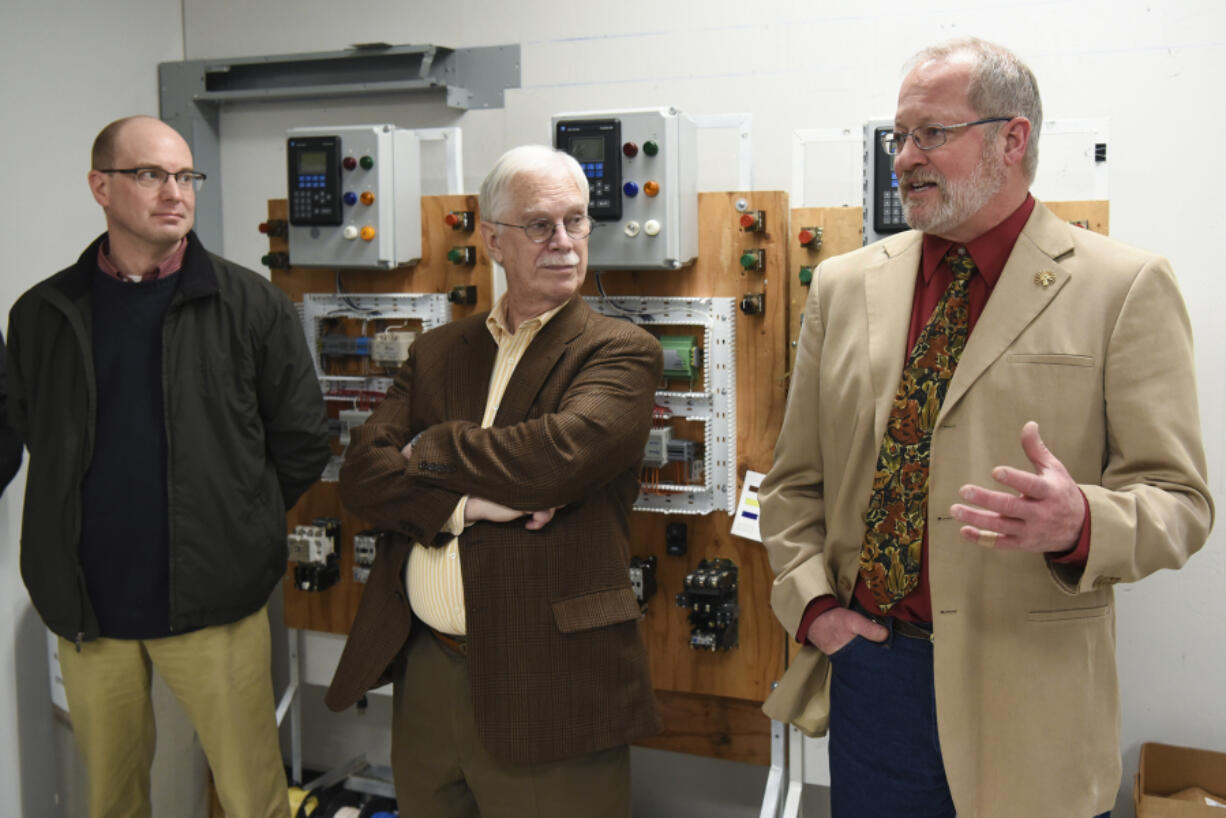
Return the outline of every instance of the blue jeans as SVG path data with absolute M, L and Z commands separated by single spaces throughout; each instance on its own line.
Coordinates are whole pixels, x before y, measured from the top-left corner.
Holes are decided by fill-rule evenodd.
M 831 813 L 834 818 L 955 818 L 956 813 L 945 775 L 937 728 L 933 676 L 933 648 L 931 642 L 891 633 L 882 644 L 858 636 L 832 655 L 831 707 L 829 738 L 831 785 Z M 1094 818 L 1110 818 L 1109 811 Z
M 832 817 L 837 818 L 954 818 L 956 813 L 945 776 L 937 731 L 933 678 L 932 643 L 891 633 L 882 644 L 858 636 L 832 655 L 831 712 L 829 731 Z

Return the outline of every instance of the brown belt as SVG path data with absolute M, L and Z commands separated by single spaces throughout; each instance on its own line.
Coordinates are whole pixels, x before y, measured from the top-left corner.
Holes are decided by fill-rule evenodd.
M 906 637 L 930 642 L 934 641 L 932 632 L 908 621 L 895 618 L 892 623 L 893 629 L 895 633 Z
M 915 624 L 911 622 L 893 617 L 882 617 L 871 614 L 862 606 L 858 599 L 853 598 L 851 608 L 876 623 L 890 629 L 897 634 L 905 637 L 934 643 L 934 638 L 932 630 Z
M 442 633 L 430 627 L 430 630 L 436 640 L 445 648 L 455 653 L 462 655 L 466 655 L 467 651 L 467 647 L 465 638 L 450 635 Z

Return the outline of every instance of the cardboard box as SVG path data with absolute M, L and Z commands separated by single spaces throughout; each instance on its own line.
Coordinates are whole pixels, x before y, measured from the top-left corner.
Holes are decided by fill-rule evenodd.
M 1134 784 L 1134 797 L 1137 818 L 1226 818 L 1226 809 L 1205 804 L 1205 796 L 1226 799 L 1226 753 L 1155 743 L 1144 743 L 1141 749 L 1139 769 Z M 1186 792 L 1198 789 L 1203 792 Z

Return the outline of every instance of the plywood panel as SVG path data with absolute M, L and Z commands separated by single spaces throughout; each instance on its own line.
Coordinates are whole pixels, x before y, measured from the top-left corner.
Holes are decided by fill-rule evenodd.
M 421 209 L 423 242 L 422 257 L 417 264 L 385 271 L 345 270 L 338 273 L 335 269 L 295 267 L 271 270 L 272 281 L 298 302 L 305 293 L 337 293 L 338 282 L 344 293 L 392 292 L 447 293 L 453 286 L 477 285 L 477 304 L 469 306 L 452 305 L 453 319 L 491 307 L 490 263 L 476 231 L 455 231 L 443 222 L 449 210 L 476 210 L 476 196 L 423 196 Z M 316 483 L 288 514 L 288 528 L 311 522 L 315 517 L 335 517 L 341 520 L 340 583 L 324 592 L 304 592 L 293 586 L 292 564 L 288 567 L 285 582 L 285 623 L 290 627 L 343 634 L 348 632 L 356 612 L 363 585 L 352 581 L 353 535 L 372 526 L 343 510 L 335 483 Z M 464 266 L 451 263 L 446 256 L 453 247 L 468 245 L 477 247 L 475 266 Z M 269 219 L 286 219 L 286 200 L 271 200 L 268 206 Z M 285 238 L 269 238 L 270 252 L 288 252 Z M 345 403 L 328 401 L 328 413 L 333 419 Z M 337 454 L 340 445 L 332 443 Z
M 769 724 L 758 706 L 782 672 L 785 636 L 768 608 L 771 573 L 760 544 L 731 536 L 731 515 L 721 512 L 700 516 L 634 512 L 631 521 L 634 555 L 658 557 L 658 593 L 649 603 L 642 626 L 667 729 L 650 746 L 767 764 Z M 760 293 L 766 297 L 762 315 L 737 314 L 737 484 L 747 468 L 763 472 L 770 466 L 785 399 L 789 303 L 787 297 L 789 215 L 786 194 L 779 192 L 701 194 L 699 258 L 680 271 L 608 271 L 601 276 L 609 295 L 714 296 L 735 298 Z M 441 222 L 447 209 L 476 209 L 471 197 L 423 197 L 423 257 L 416 267 L 386 272 L 347 271 L 341 275 L 345 292 L 443 292 L 458 284 L 488 281 L 488 261 L 478 239 L 478 270 L 458 270 L 444 260 L 454 236 Z M 286 582 L 286 622 L 291 626 L 344 634 L 352 623 L 362 587 L 351 581 L 353 534 L 368 526 L 340 508 L 334 484 L 317 484 L 290 514 L 290 526 L 323 515 L 342 519 L 341 584 L 320 594 L 299 591 Z M 739 647 L 725 653 L 689 649 L 688 612 L 674 605 L 685 576 L 702 558 L 731 558 L 739 567 Z M 334 292 L 335 270 L 274 270 L 273 280 L 296 298 L 308 292 Z M 689 552 L 683 557 L 665 554 L 665 526 L 672 521 L 688 525 Z M 738 206 L 766 212 L 766 232 L 749 234 L 740 230 Z M 766 250 L 764 271 L 744 271 L 738 260 L 749 247 Z M 595 273 L 590 273 L 583 293 L 596 295 Z M 272 202 L 271 217 L 284 215 L 284 202 Z M 480 310 L 489 307 L 487 288 L 482 286 Z M 272 250 L 284 250 L 283 241 L 271 240 Z
M 660 735 L 637 742 L 642 746 L 763 765 L 770 765 L 770 723 L 756 702 L 657 690 L 656 700 L 666 728 Z

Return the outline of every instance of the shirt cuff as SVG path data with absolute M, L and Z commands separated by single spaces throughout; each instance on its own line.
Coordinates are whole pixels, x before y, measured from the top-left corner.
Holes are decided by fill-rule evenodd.
M 841 606 L 836 596 L 828 594 L 814 598 L 807 606 L 801 620 L 798 632 L 796 636 L 796 641 L 802 644 L 812 644 L 808 641 L 807 634 L 812 624 L 820 615 Z
M 458 536 L 462 534 L 467 525 L 465 521 L 466 506 L 469 495 L 464 495 L 457 503 L 455 508 L 443 527 L 443 531 L 453 536 Z
M 1091 533 L 1091 519 L 1088 498 L 1081 492 L 1085 511 L 1082 529 L 1078 542 L 1071 550 L 1063 552 L 1054 552 L 1050 558 L 1052 562 L 1063 565 L 1085 566 L 1088 561 Z

